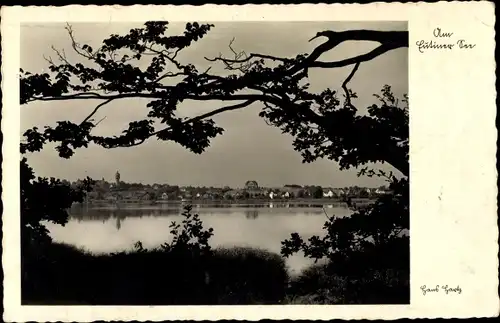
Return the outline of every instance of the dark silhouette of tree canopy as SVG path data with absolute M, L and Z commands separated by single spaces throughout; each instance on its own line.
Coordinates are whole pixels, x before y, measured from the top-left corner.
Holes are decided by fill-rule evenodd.
M 72 189 L 69 183 L 63 183 L 60 179 L 36 177 L 32 169 L 27 163 L 27 158 L 22 158 L 20 166 L 21 220 L 21 238 L 24 246 L 34 243 L 44 243 L 50 241 L 47 228 L 40 222 L 47 221 L 57 224 L 64 225 L 68 222 L 68 210 L 74 202 L 81 202 L 85 199 L 85 194 L 93 188 L 94 181 L 87 177 L 81 184 Z
M 176 142 L 195 153 L 202 153 L 210 144 L 210 140 L 224 132 L 211 118 L 226 111 L 242 109 L 256 103 L 264 105 L 259 115 L 269 124 L 294 137 L 293 146 L 302 156 L 304 162 L 311 162 L 321 157 L 337 161 L 342 170 L 376 162 L 389 163 L 405 176 L 398 181 L 393 175 L 362 168 L 358 175 L 386 177 L 393 193 L 380 197 L 375 204 L 364 209 L 355 209 L 352 216 L 343 218 L 329 218 L 324 227 L 326 233 L 324 237 L 313 236 L 306 242 L 296 233 L 282 243 L 282 256 L 288 256 L 299 251 L 314 259 L 329 258 L 337 267 L 337 271 L 350 272 L 354 269 L 379 268 L 402 268 L 409 271 L 409 240 L 400 234 L 409 228 L 408 156 L 409 152 L 408 101 L 406 95 L 401 102 L 395 97 L 387 84 L 377 96 L 379 103 L 368 107 L 367 114 L 359 114 L 351 100 L 357 96 L 348 86 L 361 64 L 394 49 L 408 47 L 408 33 L 401 31 L 352 30 L 340 32 L 328 31 L 319 32 L 311 41 L 319 37 L 329 38 L 309 54 L 301 54 L 291 58 L 276 57 L 267 54 L 238 52 L 228 45 L 235 57 L 229 58 L 221 56 L 205 59 L 214 64 L 221 64 L 232 74 L 223 76 L 210 73 L 210 68 L 200 71 L 193 64 L 181 64 L 177 58 L 182 51 L 203 38 L 214 26 L 210 24 L 188 23 L 181 35 L 168 35 L 168 22 L 148 22 L 141 28 L 135 28 L 125 35 L 110 35 L 98 49 L 78 42 L 69 24 L 67 28 L 74 52 L 86 60 L 85 64 L 70 62 L 63 51 L 53 48 L 58 60 L 47 59 L 51 73 L 34 74 L 20 70 L 21 105 L 36 101 L 63 101 L 82 100 L 99 102 L 90 114 L 79 123 L 59 120 L 56 127 L 27 129 L 21 144 L 21 153 L 40 151 L 47 142 L 54 142 L 61 158 L 70 158 L 75 150 L 93 143 L 106 148 L 137 146 L 152 138 Z M 24 158 L 21 163 L 22 227 L 24 236 L 40 235 L 47 238 L 47 231 L 39 222 L 46 219 L 63 225 L 67 220 L 67 208 L 75 201 L 81 200 L 91 181 L 86 181 L 84 188 L 73 190 L 67 185 L 54 179 L 36 179 Z M 109 103 L 133 98 L 148 98 L 148 114 L 141 120 L 131 121 L 124 133 L 106 137 L 93 134 L 100 121 L 94 119 L 95 114 Z M 341 85 L 343 96 L 342 103 L 337 92 L 329 88 L 317 94 L 309 91 L 308 72 L 310 68 L 338 68 L 352 65 L 352 70 Z M 320 56 L 346 41 L 375 41 L 381 45 L 367 53 L 331 62 L 320 61 Z M 185 101 L 221 101 L 221 108 L 190 118 L 181 118 L 176 113 L 178 106 Z M 322 197 L 321 187 L 315 187 L 311 192 L 314 197 Z M 149 62 L 145 69 L 138 68 L 139 60 Z M 25 257 L 22 262 L 31 261 L 31 257 Z
M 210 68 L 200 72 L 193 64 L 182 64 L 176 59 L 183 50 L 204 37 L 214 25 L 208 24 L 187 23 L 183 35 L 168 36 L 168 22 L 146 22 L 143 28 L 132 29 L 125 36 L 113 35 L 103 41 L 101 47 L 95 49 L 77 41 L 69 24 L 67 28 L 74 52 L 88 61 L 86 65 L 69 62 L 63 51 L 54 48 L 58 61 L 47 58 L 51 73 L 37 74 L 21 71 L 21 104 L 37 101 L 97 100 L 101 103 L 79 124 L 60 120 L 56 127 L 47 127 L 42 131 L 35 127 L 24 132 L 25 141 L 21 145 L 22 152 L 40 150 L 47 141 L 58 143 L 57 149 L 61 157 L 69 158 L 77 148 L 87 147 L 90 142 L 106 148 L 137 146 L 152 137 L 176 142 L 196 153 L 202 153 L 210 144 L 211 139 L 224 132 L 210 117 L 223 112 L 244 108 L 258 101 L 264 105 L 260 115 L 269 123 L 294 136 L 294 148 L 302 154 L 304 162 L 311 162 L 318 158 L 328 158 L 339 162 L 342 170 L 372 162 L 387 162 L 408 176 L 408 112 L 406 107 L 400 107 L 389 86 L 385 86 L 380 97 L 381 104 L 369 107 L 367 115 L 359 115 L 350 100 L 357 95 L 348 88 L 348 84 L 361 64 L 394 49 L 408 46 L 408 33 L 401 31 L 352 30 L 340 32 L 328 31 L 320 32 L 314 37 L 326 36 L 328 41 L 320 45 L 310 54 L 301 54 L 289 59 L 256 53 L 237 52 L 230 46 L 235 58 L 218 57 L 205 59 L 214 63 L 222 63 L 232 74 L 225 76 L 210 74 Z M 92 131 L 100 122 L 93 119 L 96 112 L 111 102 L 131 98 L 146 98 L 149 111 L 144 119 L 130 122 L 124 133 L 109 137 L 93 135 Z M 308 92 L 308 69 L 313 68 L 335 68 L 353 65 L 353 69 L 342 85 L 344 99 L 342 104 L 336 92 L 330 89 L 317 93 Z M 379 42 L 380 46 L 368 53 L 334 62 L 319 61 L 320 55 L 349 40 Z M 184 101 L 204 101 L 237 102 L 191 118 L 181 118 L 176 115 L 177 106 Z M 144 69 L 137 67 L 137 62 L 142 59 L 149 61 L 149 66 Z M 178 81 L 164 83 L 167 79 Z

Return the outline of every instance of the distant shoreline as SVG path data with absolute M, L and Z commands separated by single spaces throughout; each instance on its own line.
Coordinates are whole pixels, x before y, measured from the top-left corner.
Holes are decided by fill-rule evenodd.
M 121 200 L 117 201 L 97 200 L 81 203 L 76 203 L 76 205 L 101 206 L 111 206 L 115 205 L 128 206 L 179 206 L 192 205 L 197 207 L 202 206 L 255 206 L 272 204 L 277 206 L 282 205 L 311 207 L 312 206 L 322 206 L 327 205 L 346 206 L 346 203 L 337 198 L 332 198 L 312 199 L 259 199 L 237 200 L 206 200 L 200 199 L 182 200 L 159 200 L 155 201 L 145 200 Z M 371 198 L 353 198 L 352 201 L 360 206 L 372 204 L 377 199 Z

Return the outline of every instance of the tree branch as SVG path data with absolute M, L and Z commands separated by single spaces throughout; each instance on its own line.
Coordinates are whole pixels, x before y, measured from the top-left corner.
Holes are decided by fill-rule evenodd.
M 203 101 L 215 100 L 220 101 L 244 101 L 244 102 L 220 108 L 186 120 L 176 119 L 177 122 L 186 123 L 195 122 L 228 111 L 244 108 L 258 101 L 265 105 L 262 116 L 267 117 L 272 124 L 281 128 L 285 132 L 294 133 L 301 132 L 304 146 L 310 144 L 314 139 L 306 139 L 308 128 L 315 126 L 323 132 L 317 142 L 322 140 L 322 136 L 338 137 L 338 132 L 331 131 L 334 123 L 329 119 L 328 109 L 336 107 L 340 103 L 334 98 L 330 98 L 328 93 L 316 94 L 307 92 L 307 85 L 302 86 L 298 83 L 307 77 L 307 69 L 313 67 L 332 68 L 355 65 L 341 86 L 346 96 L 345 106 L 352 107 L 351 99 L 355 96 L 348 88 L 348 84 L 353 78 L 361 63 L 375 58 L 392 49 L 408 46 L 408 32 L 389 32 L 365 30 L 355 30 L 339 32 L 330 31 L 320 32 L 317 36 L 326 36 L 328 40 L 315 48 L 308 56 L 300 55 L 290 59 L 255 53 L 248 55 L 243 51 L 239 52 L 232 47 L 234 39 L 229 43 L 229 48 L 234 55 L 234 59 L 219 57 L 211 59 L 205 57 L 209 62 L 222 61 L 227 69 L 243 71 L 244 75 L 226 77 L 208 74 L 208 70 L 200 74 L 191 64 L 183 65 L 176 60 L 178 53 L 189 44 L 174 37 L 156 41 L 148 36 L 140 37 L 135 45 L 134 40 L 129 44 L 130 39 L 114 36 L 102 42 L 106 45 L 96 50 L 76 42 L 72 29 L 69 24 L 67 28 L 73 49 L 80 55 L 98 64 L 103 71 L 70 65 L 64 53 L 53 48 L 60 61 L 74 67 L 72 69 L 62 65 L 62 81 L 53 82 L 44 76 L 43 82 L 47 89 L 29 92 L 24 101 L 37 101 L 80 100 L 95 99 L 101 101 L 83 121 L 80 125 L 91 119 L 99 109 L 114 100 L 129 98 L 160 99 L 168 103 L 168 113 L 174 113 L 178 103 L 184 100 Z M 352 40 L 357 41 L 375 41 L 381 43 L 378 47 L 368 53 L 334 62 L 322 62 L 317 59 L 324 53 L 333 49 L 341 43 Z M 374 142 L 377 149 L 369 150 L 367 154 L 388 162 L 406 175 L 409 171 L 404 148 L 390 145 L 395 141 L 391 138 L 388 143 L 388 147 L 379 147 L 379 142 Z M 145 126 L 137 132 L 125 136 L 124 141 L 93 137 L 102 142 L 113 142 L 107 146 L 134 146 L 139 145 L 152 136 L 168 131 L 171 127 L 156 131 L 153 127 Z M 140 55 L 147 54 L 157 55 L 145 73 L 138 67 L 122 63 L 129 57 L 125 54 L 120 62 L 114 62 L 116 55 L 115 49 L 129 49 L 136 53 L 133 58 L 140 60 Z M 64 88 L 67 74 L 72 74 L 80 78 L 83 83 L 103 80 L 99 85 L 100 89 L 94 90 L 88 86 L 76 88 L 70 85 L 69 89 L 81 92 L 68 94 L 68 88 Z M 262 60 L 269 60 L 282 63 L 275 67 L 264 66 L 261 74 L 258 69 L 250 73 L 244 73 L 254 66 L 260 66 Z M 187 77 L 174 86 L 160 84 L 166 77 Z M 161 118 L 165 115 L 161 105 L 152 111 Z M 175 65 L 179 71 L 164 71 L 165 66 Z M 314 104 L 325 105 L 324 109 L 314 110 Z M 253 94 L 243 94 L 245 89 L 258 92 Z M 109 54 L 111 61 L 103 59 L 103 54 Z M 341 152 L 333 152 L 334 156 L 351 153 Z M 347 156 L 346 165 L 353 163 Z M 27 82 L 36 81 L 37 76 Z M 49 91 L 53 85 L 56 91 Z M 49 93 L 56 96 L 43 96 Z M 322 151 L 315 153 L 320 155 Z
M 165 96 L 165 94 L 161 92 L 151 93 L 125 93 L 109 95 L 103 95 L 98 93 L 92 92 L 83 92 L 85 93 L 80 93 L 68 95 L 63 95 L 56 97 L 35 97 L 27 102 L 36 101 L 53 101 L 76 100 L 102 100 L 132 98 L 161 98 Z
M 224 63 L 226 69 L 231 70 L 238 70 L 242 72 L 246 72 L 255 63 L 250 61 L 255 58 L 260 59 L 267 59 L 276 61 L 287 62 L 292 62 L 294 59 L 283 58 L 267 55 L 255 53 L 252 53 L 248 56 L 245 51 L 238 52 L 233 49 L 232 45 L 234 41 L 234 37 L 229 44 L 229 48 L 234 55 L 234 59 L 223 58 L 221 53 L 219 56 L 214 58 L 210 58 L 204 57 L 207 61 L 213 62 L 220 61 Z M 245 58 L 241 59 L 242 56 L 245 56 Z
M 349 41 L 374 41 L 386 46 L 395 48 L 400 47 L 408 47 L 408 31 L 383 31 L 367 30 L 361 29 L 363 30 L 349 30 L 340 32 L 330 31 L 325 31 L 317 34 L 313 39 L 320 36 L 325 36 L 329 38 L 327 42 L 317 47 L 309 57 L 316 59 L 325 51 L 332 49 L 344 42 Z
M 87 121 L 103 106 L 109 103 L 115 99 L 113 99 L 112 98 L 103 102 L 96 106 L 94 110 L 80 123 L 80 126 Z
M 183 76 L 181 75 L 187 76 L 187 74 L 183 72 L 171 73 L 173 72 L 167 72 L 153 81 L 152 84 L 157 83 L 162 80 L 166 78 L 172 77 Z
M 408 31 L 385 31 L 363 30 L 349 30 L 340 32 L 328 31 L 322 33 L 326 36 L 328 34 L 328 41 L 320 45 L 302 62 L 297 64 L 288 71 L 293 74 L 303 68 L 313 68 L 317 67 L 326 68 L 333 68 L 342 67 L 354 64 L 358 62 L 364 62 L 375 58 L 393 49 L 404 47 L 408 47 Z M 381 45 L 369 53 L 343 60 L 334 62 L 321 62 L 317 60 L 322 54 L 333 49 L 342 43 L 347 41 L 372 41 L 379 42 Z M 239 57 L 230 59 L 220 56 L 212 59 L 205 57 L 205 59 L 212 62 L 221 61 L 230 69 L 236 70 L 241 69 L 241 66 L 234 69 L 233 64 L 249 63 L 254 58 L 268 59 L 285 63 L 294 61 L 294 59 L 284 58 L 260 54 L 252 53 L 241 60 Z M 232 41 L 229 48 L 237 55 L 237 53 L 231 48 Z
M 71 40 L 72 46 L 75 52 L 81 56 L 91 60 L 95 58 L 94 57 L 93 54 L 92 54 L 87 51 L 84 52 L 82 48 L 79 43 L 77 43 L 75 39 L 74 34 L 72 27 L 69 23 L 67 23 L 65 28 L 67 31 Z
M 204 114 L 188 119 L 182 122 L 181 124 L 185 124 L 190 123 L 208 118 L 226 111 L 230 111 L 240 109 L 248 106 L 258 100 L 256 99 L 252 99 L 246 101 L 242 103 L 237 104 L 220 108 Z M 150 135 L 153 136 L 169 130 L 171 129 L 171 127 L 167 127 L 169 128 L 162 129 L 155 132 Z
M 250 105 L 251 104 L 258 100 L 257 99 L 253 99 L 237 104 L 223 107 L 201 115 L 185 120 L 180 124 L 186 124 L 202 120 L 221 113 L 223 112 L 240 109 Z M 140 145 L 153 136 L 161 134 L 168 131 L 172 129 L 171 126 L 163 129 L 153 132 L 146 137 L 134 142 L 120 145 L 119 147 L 131 147 Z M 114 148 L 113 146 L 106 148 Z
M 286 62 L 292 62 L 293 60 L 294 59 L 282 58 L 269 55 L 254 53 L 252 53 L 243 59 L 231 59 L 225 58 L 221 56 L 213 58 L 210 58 L 204 57 L 206 60 L 212 62 L 221 61 L 229 65 L 240 63 L 245 63 L 255 58 L 266 59 L 277 61 Z
M 348 76 L 344 81 L 342 84 L 342 87 L 345 93 L 346 99 L 345 105 L 351 107 L 352 107 L 351 100 L 351 96 L 349 91 L 347 87 L 348 82 L 350 82 L 350 81 L 358 69 L 360 65 L 360 62 L 357 62 L 354 67 L 350 74 Z
M 348 66 L 360 62 L 366 62 L 371 60 L 393 49 L 399 48 L 403 46 L 393 47 L 385 45 L 381 45 L 373 50 L 365 54 L 360 55 L 350 58 L 338 61 L 330 62 L 326 62 L 316 61 L 312 62 L 307 66 L 312 68 L 316 67 L 323 68 L 338 68 Z
M 105 116 L 102 118 L 97 122 L 96 122 L 94 126 L 96 126 L 100 123 L 105 119 L 106 119 L 106 116 Z

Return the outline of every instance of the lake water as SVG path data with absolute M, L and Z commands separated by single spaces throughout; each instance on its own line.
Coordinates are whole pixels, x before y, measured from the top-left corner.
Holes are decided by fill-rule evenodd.
M 215 247 L 248 246 L 260 248 L 279 253 L 281 248 L 281 241 L 290 237 L 290 233 L 297 232 L 306 239 L 313 235 L 323 235 L 322 228 L 326 220 L 325 210 L 329 216 L 343 217 L 349 215 L 351 211 L 346 208 L 329 205 L 312 207 L 277 205 L 270 204 L 255 206 L 239 206 L 235 205 L 223 207 L 203 206 L 193 206 L 193 213 L 199 214 L 205 228 L 213 227 L 214 235 L 210 240 L 210 246 Z M 132 249 L 135 242 L 141 241 L 145 248 L 155 247 L 167 241 L 171 241 L 170 226 L 172 221 L 180 222 L 184 219 L 181 215 L 182 209 L 180 205 L 160 205 L 162 206 L 108 207 L 98 208 L 78 207 L 71 210 L 71 217 L 66 226 L 47 224 L 52 236 L 55 241 L 68 243 L 85 249 L 94 253 L 106 253 Z M 297 273 L 314 262 L 298 254 L 287 259 L 287 264 L 291 273 Z

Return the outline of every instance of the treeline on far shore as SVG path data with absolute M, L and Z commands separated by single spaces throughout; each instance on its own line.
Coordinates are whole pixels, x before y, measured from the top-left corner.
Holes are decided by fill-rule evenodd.
M 343 207 L 347 206 L 347 202 L 339 198 L 324 198 L 320 199 L 304 198 L 297 198 L 295 199 L 257 199 L 235 200 L 225 200 L 221 199 L 217 200 L 195 199 L 175 200 L 152 200 L 134 199 L 112 200 L 91 200 L 81 203 L 75 203 L 76 205 L 81 204 L 86 204 L 94 206 L 127 205 L 160 205 L 177 206 L 188 205 L 208 207 L 267 207 L 316 207 L 320 208 L 325 206 L 332 207 Z M 375 198 L 352 198 L 351 202 L 359 206 L 369 205 L 375 201 Z

